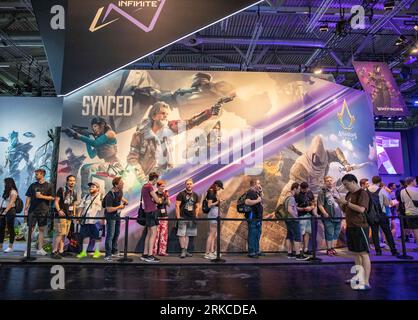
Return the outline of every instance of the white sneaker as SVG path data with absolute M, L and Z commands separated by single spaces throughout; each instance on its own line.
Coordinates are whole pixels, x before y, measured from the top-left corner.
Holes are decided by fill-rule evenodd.
M 27 251 L 25 251 L 23 257 L 27 257 Z
M 3 251 L 6 253 L 10 253 L 14 251 L 13 248 L 8 247 L 8 248 Z
M 213 252 L 211 253 L 216 259 L 217 257 L 217 252 Z M 218 255 L 221 257 L 222 257 L 222 254 Z
M 208 253 L 210 254 L 205 254 L 204 257 L 205 259 L 212 260 L 216 259 L 216 255 L 215 257 L 212 253 Z
M 38 255 L 45 256 L 47 255 L 47 252 L 43 249 L 39 249 L 41 250 L 37 250 L 36 254 Z

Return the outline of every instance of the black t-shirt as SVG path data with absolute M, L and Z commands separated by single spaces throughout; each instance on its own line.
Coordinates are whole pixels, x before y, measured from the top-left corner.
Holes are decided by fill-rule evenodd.
M 182 191 L 177 195 L 176 199 L 177 201 L 181 201 L 180 208 L 180 213 L 181 217 L 192 217 L 196 216 L 196 206 L 198 202 L 199 204 L 199 197 L 195 192 L 189 193 L 186 192 L 188 191 Z
M 30 206 L 29 208 L 29 212 L 34 212 L 40 214 L 48 214 L 49 212 L 50 200 L 38 199 L 36 197 L 36 192 L 41 192 L 42 195 L 47 196 L 53 196 L 53 189 L 51 184 L 47 182 L 40 184 L 39 182 L 35 182 L 30 185 L 26 193 L 26 196 L 31 198 Z
M 123 195 L 123 192 L 121 191 L 116 192 L 112 191 L 109 191 L 106 195 L 103 201 L 105 205 L 106 209 L 108 207 L 118 207 L 121 203 Z M 113 214 L 116 212 L 111 213 L 107 212 L 105 208 L 105 214 Z
M 156 204 L 157 208 L 159 212 L 159 215 L 165 217 L 168 215 L 167 208 L 167 198 L 164 197 L 164 194 L 162 194 L 157 191 L 156 194 L 159 199 L 163 199 L 163 202 L 160 204 Z
M 251 212 L 249 215 L 252 213 L 253 216 L 251 217 L 254 219 L 261 219 L 263 214 L 263 207 L 261 203 L 254 204 L 256 205 L 251 206 L 252 211 Z M 257 200 L 257 199 L 259 196 L 260 195 L 256 192 L 252 190 L 249 190 L 246 195 L 246 199 L 251 200 Z
M 56 196 L 60 198 L 59 202 L 59 206 L 62 211 L 68 216 L 73 214 L 75 209 L 74 204 L 77 200 L 77 194 L 75 190 L 70 190 L 70 189 L 66 187 L 62 187 L 58 189 Z
M 213 202 L 211 203 L 216 202 L 218 201 L 218 199 L 216 193 L 213 189 L 209 189 L 207 193 L 206 198 L 207 200 L 211 200 Z M 215 206 L 219 207 L 219 203 Z
M 301 192 L 295 196 L 295 200 L 297 204 L 297 207 L 304 208 L 311 206 L 311 205 L 314 200 L 314 196 L 312 192 L 310 190 L 305 193 Z M 298 215 L 301 216 L 308 214 L 312 214 L 312 211 L 299 211 L 298 209 Z

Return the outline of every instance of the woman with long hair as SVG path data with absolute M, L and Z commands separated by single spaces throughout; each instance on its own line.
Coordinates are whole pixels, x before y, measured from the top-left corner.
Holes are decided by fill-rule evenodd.
M 6 253 L 13 252 L 13 245 L 15 237 L 15 232 L 14 228 L 16 209 L 15 211 L 16 200 L 18 195 L 18 191 L 15 182 L 13 178 L 8 178 L 4 179 L 4 185 L 5 185 L 3 194 L 0 200 L 0 250 L 3 250 L 3 244 L 5 236 L 5 230 L 7 225 L 9 233 L 9 244 L 8 248 L 3 251 Z
M 216 180 L 209 189 L 206 196 L 206 201 L 207 199 L 209 209 L 208 218 L 212 218 L 214 219 L 218 217 L 220 212 L 219 208 L 221 203 L 223 200 L 219 198 L 218 192 L 223 188 L 223 184 L 221 180 Z M 209 220 L 209 231 L 204 258 L 212 260 L 217 258 L 215 246 L 215 242 L 217 235 L 217 220 Z

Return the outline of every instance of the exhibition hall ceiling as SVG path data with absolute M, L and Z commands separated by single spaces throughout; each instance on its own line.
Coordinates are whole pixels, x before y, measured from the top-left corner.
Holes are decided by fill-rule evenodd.
M 417 45 L 418 21 L 418 0 L 389 1 L 335 0 L 270 0 L 220 22 L 129 66 L 130 69 L 229 70 L 287 72 L 314 72 L 321 68 L 323 73 L 332 73 L 338 83 L 351 87 L 360 88 L 359 82 L 352 65 L 352 60 L 365 61 L 379 61 L 389 63 L 409 106 L 418 100 L 418 62 L 412 51 Z M 13 95 L 54 96 L 55 92 L 44 48 L 30 0 L 0 1 L 0 94 Z M 365 27 L 361 29 L 352 29 L 349 20 L 351 15 L 350 10 L 355 5 L 362 5 L 365 10 Z

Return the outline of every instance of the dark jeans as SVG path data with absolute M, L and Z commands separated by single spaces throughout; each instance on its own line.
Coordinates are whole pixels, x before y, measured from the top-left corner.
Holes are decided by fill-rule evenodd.
M 4 243 L 6 224 L 10 235 L 9 236 L 9 242 L 10 244 L 14 243 L 15 235 L 14 225 L 15 223 L 15 209 L 13 208 L 5 215 L 1 215 L 0 218 L 0 243 Z
M 391 252 L 393 252 L 397 251 L 394 241 L 393 236 L 390 229 L 390 222 L 388 217 L 386 216 L 381 216 L 380 223 L 376 224 L 370 226 L 372 231 L 372 237 L 373 243 L 375 247 L 375 251 L 378 253 L 382 253 L 381 252 L 379 237 L 379 227 L 381 228 L 385 236 L 387 242 L 391 250 Z
M 261 237 L 262 227 L 262 221 L 260 221 L 248 220 L 248 254 L 250 255 L 254 255 L 259 253 L 260 251 L 259 245 Z
M 106 228 L 107 232 L 106 233 L 105 246 L 106 256 L 110 256 L 112 254 L 116 253 L 118 250 L 118 240 L 120 232 L 120 220 L 116 220 L 117 217 L 120 217 L 120 214 L 115 213 L 113 214 L 107 214 L 105 215 L 106 221 Z

